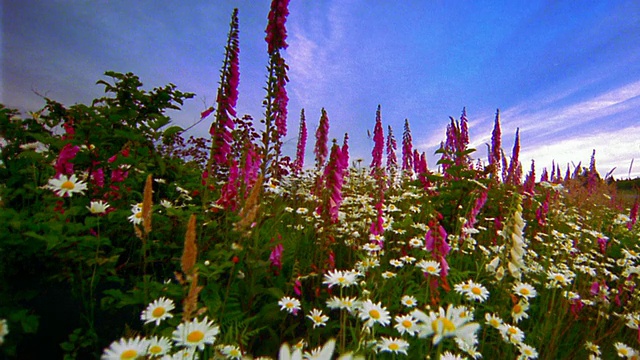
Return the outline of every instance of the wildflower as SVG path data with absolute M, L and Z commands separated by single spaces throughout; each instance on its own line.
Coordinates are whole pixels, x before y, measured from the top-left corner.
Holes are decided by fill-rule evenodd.
M 141 317 L 145 324 L 155 322 L 157 327 L 163 320 L 174 317 L 173 315 L 169 312 L 175 308 L 173 300 L 161 297 L 148 305 L 146 309 L 142 312 Z
M 413 257 L 409 256 L 404 256 L 400 258 L 400 260 L 407 264 L 411 264 L 417 260 Z
M 455 285 L 454 289 L 459 293 L 464 295 L 470 300 L 476 300 L 480 302 L 484 302 L 489 296 L 489 292 L 483 285 L 475 283 L 470 279 L 468 282 Z
M 271 262 L 271 266 L 275 267 L 279 269 L 282 269 L 282 259 L 283 245 L 281 244 L 277 244 L 273 249 L 269 257 L 269 261 Z
M 389 261 L 390 265 L 391 265 L 397 268 L 401 268 L 405 265 L 404 264 L 401 260 L 396 259 L 392 259 Z
M 129 216 L 128 219 L 131 222 L 135 225 L 139 225 L 142 224 L 143 218 L 143 214 L 141 208 L 136 208 L 132 209 L 132 215 Z
M 525 335 L 523 331 L 517 327 L 513 325 L 507 324 L 501 324 L 498 328 L 504 340 L 504 341 L 516 344 L 520 344 L 524 339 Z
M 327 321 L 329 320 L 329 317 L 323 314 L 322 310 L 314 309 L 310 311 L 309 315 L 306 316 L 313 321 L 313 327 L 315 328 L 318 326 L 325 326 Z
M 405 315 L 399 315 L 395 317 L 395 323 L 394 327 L 402 336 L 406 333 L 412 336 L 414 336 L 418 330 L 417 321 L 414 317 L 409 314 Z
M 521 297 L 530 299 L 536 297 L 537 295 L 536 289 L 531 285 L 527 283 L 525 283 L 517 282 L 512 288 L 513 292 L 517 295 L 521 296 Z
M 302 353 L 301 349 L 297 348 L 291 349 L 287 343 L 283 343 L 280 348 L 278 359 L 281 360 L 302 360 Z
M 297 209 L 296 208 L 296 213 L 300 215 L 305 215 L 307 214 L 309 210 L 307 208 L 303 208 L 301 207 Z
M 9 328 L 6 319 L 0 319 L 0 345 L 2 345 L 4 341 L 4 337 L 9 333 Z
M 374 242 L 370 242 L 362 246 L 362 249 L 369 252 L 370 253 L 376 252 L 381 250 L 381 248 L 379 244 Z
M 356 297 L 344 297 L 340 298 L 338 297 L 334 296 L 327 301 L 327 306 L 331 309 L 337 309 L 346 310 L 350 312 L 348 313 L 353 313 L 356 309 L 358 304 L 359 304 Z
M 221 353 L 226 356 L 227 359 L 231 359 L 238 360 L 242 359 L 242 353 L 239 347 L 231 345 L 226 345 L 221 349 Z
M 524 319 L 529 317 L 527 313 L 525 312 L 529 309 L 529 305 L 527 301 L 520 300 L 518 303 L 513 306 L 511 313 L 513 320 L 517 323 L 523 319 Z
M 380 302 L 374 303 L 370 300 L 366 300 L 360 305 L 359 310 L 359 315 L 362 321 L 366 321 L 366 325 L 371 328 L 375 323 L 379 323 L 383 326 L 389 325 L 390 319 L 389 312 L 383 307 L 382 307 Z
M 408 342 L 399 338 L 381 337 L 377 344 L 377 347 L 380 352 L 391 352 L 395 354 L 400 353 L 407 355 L 407 350 L 409 346 Z
M 297 299 L 285 296 L 280 299 L 278 303 L 281 307 L 281 310 L 285 310 L 290 313 L 296 315 L 298 310 L 300 310 L 300 301 Z
M 602 355 L 600 349 L 598 345 L 596 345 L 590 341 L 587 341 L 585 344 L 585 348 L 589 351 L 598 356 Z
M 212 345 L 215 341 L 216 337 L 219 333 L 219 327 L 205 317 L 201 322 L 196 319 L 190 321 L 181 323 L 172 334 L 173 338 L 177 345 L 192 348 L 198 348 L 199 350 L 203 350 L 206 344 Z
M 432 260 L 428 260 L 428 261 L 423 259 L 416 263 L 416 266 L 422 269 L 424 273 L 434 276 L 439 276 L 441 271 L 441 269 L 440 264 L 436 261 Z
M 137 337 L 136 338 L 128 339 L 123 338 L 118 341 L 112 342 L 110 346 L 106 349 L 101 357 L 102 360 L 119 360 L 136 359 L 146 355 L 148 345 L 148 341 L 143 338 Z
M 332 272 L 331 270 L 326 274 L 324 275 L 325 279 L 322 284 L 327 284 L 330 289 L 333 285 L 338 285 L 341 287 L 348 287 L 355 284 L 357 279 L 357 273 L 350 271 L 333 270 Z
M 321 348 L 319 347 L 314 349 L 310 352 L 305 352 L 304 359 L 313 360 L 315 359 L 320 360 L 331 359 L 332 357 L 335 346 L 335 340 L 330 338 Z
M 92 214 L 103 214 L 107 211 L 105 210 L 111 206 L 105 202 L 101 200 L 97 201 L 91 201 L 90 206 L 87 207 Z
M 171 351 L 171 343 L 169 338 L 165 337 L 159 337 L 155 336 L 150 339 L 147 352 L 151 357 L 159 356 L 167 354 L 170 349 Z
M 485 315 L 485 319 L 488 324 L 493 327 L 497 329 L 503 324 L 503 320 L 499 317 L 496 315 L 492 313 L 486 313 Z
M 194 348 L 185 348 L 176 352 L 171 355 L 166 355 L 161 358 L 161 360 L 198 360 L 198 356 Z
M 572 279 L 571 273 L 567 272 L 563 273 L 564 272 L 558 272 L 550 271 L 547 273 L 547 277 L 550 281 L 547 285 L 547 287 L 554 288 L 558 288 L 567 286 L 571 283 Z
M 441 356 L 439 360 L 464 360 L 465 358 L 459 355 L 452 353 L 449 351 L 445 351 Z
M 395 277 L 397 274 L 390 271 L 386 271 L 381 274 L 383 278 L 387 279 Z
M 637 354 L 636 350 L 620 342 L 618 342 L 613 345 L 616 349 L 618 356 L 622 357 L 631 358 Z
M 61 197 L 65 197 L 67 196 L 71 197 L 74 193 L 78 193 L 82 194 L 87 189 L 87 185 L 83 182 L 78 180 L 74 174 L 69 177 L 61 174 L 56 178 L 50 179 L 46 187 L 55 192 L 57 196 Z
M 519 359 L 524 359 L 522 360 L 529 359 L 535 359 L 538 357 L 538 353 L 535 348 L 529 345 L 523 343 L 519 345 L 520 355 Z
M 163 199 L 160 201 L 160 205 L 168 209 L 173 207 L 173 204 L 169 201 L 165 199 Z
M 481 326 L 477 323 L 468 322 L 469 317 L 465 316 L 467 311 L 466 307 L 454 307 L 450 304 L 445 312 L 441 306 L 437 312 L 430 311 L 429 316 L 419 310 L 414 310 L 411 315 L 419 321 L 418 325 L 420 330 L 419 337 L 424 338 L 433 335 L 433 344 L 436 345 L 444 338 L 449 337 L 455 337 L 459 338 L 464 342 L 470 345 L 474 345 L 477 341 L 475 333 Z
M 409 308 L 415 307 L 417 304 L 417 299 L 413 296 L 408 295 L 404 295 L 400 300 L 401 304 Z

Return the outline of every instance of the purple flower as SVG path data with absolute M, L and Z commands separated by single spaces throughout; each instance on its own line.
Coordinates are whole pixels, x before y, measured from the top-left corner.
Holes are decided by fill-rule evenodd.
M 376 173 L 380 169 L 382 168 L 382 162 L 384 143 L 384 135 L 382 126 L 380 105 L 379 104 L 376 113 L 376 122 L 374 130 L 374 138 L 373 136 L 374 143 L 374 147 L 372 151 L 372 161 L 370 166 L 372 174 Z
M 274 247 L 269 257 L 269 261 L 270 261 L 272 266 L 278 268 L 280 271 L 282 268 L 282 259 L 283 245 L 279 243 L 279 244 Z

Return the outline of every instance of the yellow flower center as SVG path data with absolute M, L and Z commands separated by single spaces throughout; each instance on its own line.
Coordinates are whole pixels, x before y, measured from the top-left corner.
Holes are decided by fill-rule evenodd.
M 133 349 L 129 349 L 121 353 L 120 359 L 135 359 L 138 355 L 137 351 Z
M 158 345 L 152 345 L 154 346 L 150 346 L 148 350 L 150 354 L 158 354 L 162 352 L 162 347 Z
M 368 312 L 370 317 L 377 320 L 378 319 L 381 317 L 380 312 L 375 309 L 373 309 Z
M 523 288 L 521 289 L 520 290 L 520 294 L 524 295 L 525 296 L 529 295 L 530 293 L 530 292 L 527 288 Z
M 196 331 L 193 331 L 187 335 L 187 341 L 191 343 L 199 342 L 203 340 L 204 338 L 204 334 L 203 332 L 199 330 L 194 330 Z
M 142 211 L 140 211 L 136 213 L 135 216 L 137 218 L 142 218 L 143 214 L 142 216 Z
M 521 312 L 522 312 L 522 306 L 521 308 L 520 304 L 516 304 L 513 308 L 513 312 L 517 314 Z
M 152 316 L 156 318 L 160 317 L 165 314 L 166 311 L 165 310 L 163 307 L 156 307 L 152 312 Z
M 344 277 L 340 277 L 336 280 L 340 283 L 344 283 L 346 280 L 346 278 Z
M 61 188 L 64 189 L 69 190 L 73 190 L 75 187 L 74 183 L 68 180 L 61 184 Z
M 402 326 L 406 328 L 410 328 L 413 324 L 411 321 L 407 320 L 403 320 L 401 324 L 402 324 Z
M 490 325 L 495 328 L 499 327 L 500 326 L 500 322 L 496 319 L 491 319 L 490 321 Z
M 397 343 L 392 343 L 388 345 L 388 347 L 390 350 L 395 351 L 399 350 L 400 347 L 399 346 Z
M 439 318 L 433 321 L 431 325 L 432 325 L 432 329 L 434 333 L 438 333 L 439 329 L 438 330 L 438 325 L 441 321 L 442 325 L 443 331 L 449 332 L 453 332 L 456 328 L 454 323 L 450 320 L 444 317 L 439 317 Z
M 290 309 L 293 308 L 294 308 L 294 304 L 291 302 L 287 302 L 285 306 Z
M 436 271 L 436 268 L 433 266 L 428 266 L 426 270 L 428 270 L 426 271 L 432 273 Z
M 558 274 L 554 276 L 554 279 L 559 282 L 563 282 L 564 280 L 564 276 L 563 276 L 559 274 Z
M 619 348 L 621 349 L 618 349 L 618 354 L 621 355 L 625 356 L 629 354 L 628 353 L 627 349 L 623 348 Z
M 314 322 L 319 323 L 323 322 L 323 321 L 321 317 L 322 316 L 314 315 L 313 318 Z
M 476 295 L 480 295 L 482 294 L 482 290 L 478 287 L 473 287 L 471 290 L 472 293 Z
M 517 329 L 513 327 L 509 327 L 507 331 L 508 331 L 509 334 L 514 335 L 518 333 Z

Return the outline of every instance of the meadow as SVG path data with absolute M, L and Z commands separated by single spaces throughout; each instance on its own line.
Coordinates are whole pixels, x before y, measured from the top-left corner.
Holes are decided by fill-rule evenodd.
M 379 106 L 375 118 L 371 161 L 349 158 L 349 138 L 329 140 L 329 114 L 323 109 L 313 143 L 314 164 L 305 164 L 308 134 L 304 109 L 300 113 L 297 153 L 290 157 L 280 151 L 287 132 L 287 66 L 281 50 L 286 49 L 287 0 L 273 0 L 267 32 L 269 59 L 263 118 L 236 115 L 239 54 L 237 10 L 232 15 L 215 107 L 202 112 L 202 120 L 212 122 L 209 136 L 184 138 L 184 129 L 172 124 L 166 111 L 177 110 L 195 94 L 181 92 L 172 84 L 147 91 L 134 73 L 105 72 L 105 96 L 90 103 L 66 106 L 46 97 L 44 108 L 25 114 L 0 105 L 0 266 L 0 353 L 8 358 L 197 359 L 396 359 L 589 359 L 640 358 L 639 247 L 638 202 L 632 189 L 619 197 L 615 179 L 597 173 L 595 152 L 588 167 L 561 168 L 554 165 L 537 175 L 532 164 L 526 174 L 519 160 L 520 134 L 508 156 L 502 146 L 500 115 L 497 111 L 489 154 L 483 159 L 470 145 L 466 111 L 457 119 L 451 118 L 437 154 L 439 161 L 429 167 L 424 153 L 413 147 L 410 125 L 406 120 L 399 146 L 390 126 L 385 133 Z

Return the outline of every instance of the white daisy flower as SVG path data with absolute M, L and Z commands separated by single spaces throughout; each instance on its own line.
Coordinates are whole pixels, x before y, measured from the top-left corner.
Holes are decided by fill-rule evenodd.
M 517 295 L 521 296 L 521 297 L 530 299 L 535 297 L 537 296 L 537 292 L 535 288 L 531 285 L 527 283 L 525 283 L 517 282 L 512 288 L 513 292 Z
M 410 336 L 414 336 L 418 330 L 417 321 L 409 314 L 405 315 L 399 315 L 395 317 L 395 323 L 394 327 L 402 336 L 406 333 L 410 335 Z
M 238 346 L 230 345 L 224 345 L 220 351 L 223 355 L 225 355 L 227 359 L 239 360 L 242 359 L 242 353 L 239 347 Z
M 148 340 L 138 337 L 130 339 L 125 339 L 123 338 L 117 341 L 112 342 L 110 346 L 106 349 L 101 357 L 102 360 L 120 360 L 137 359 L 146 355 L 148 344 Z
M 421 268 L 424 273 L 434 276 L 439 276 L 441 270 L 440 263 L 434 260 L 425 260 L 423 259 L 416 263 L 417 267 Z
M 409 343 L 403 339 L 397 338 L 385 337 L 381 337 L 377 344 L 378 351 L 383 352 L 390 352 L 395 354 L 400 353 L 407 355 L 407 350 L 409 347 Z
M 329 320 L 329 317 L 323 314 L 322 310 L 316 309 L 314 307 L 314 309 L 310 311 L 308 316 L 307 317 L 313 321 L 313 328 L 315 328 L 319 326 L 325 326 L 327 321 Z
M 174 316 L 169 312 L 175 308 L 173 300 L 162 297 L 149 304 L 145 310 L 141 314 L 141 320 L 146 324 L 153 322 L 158 326 L 160 322 Z
M 419 337 L 424 338 L 433 335 L 433 344 L 436 345 L 444 338 L 451 337 L 456 337 L 472 347 L 477 341 L 475 333 L 481 326 L 477 323 L 471 323 L 467 308 L 462 306 L 456 308 L 450 304 L 445 312 L 441 306 L 437 312 L 432 311 L 427 315 L 419 310 L 414 310 L 411 315 L 418 320 L 419 332 Z
M 373 327 L 375 323 L 379 323 L 383 326 L 387 326 L 390 321 L 390 317 L 389 313 L 386 308 L 382 307 L 380 302 L 374 303 L 368 299 L 361 303 L 359 307 L 359 316 L 361 320 L 366 321 L 365 325 L 369 327 Z
M 4 341 L 4 337 L 9 333 L 9 329 L 8 324 L 6 319 L 0 319 L 0 345 L 2 345 Z
M 205 317 L 201 322 L 196 319 L 190 321 L 181 323 L 172 334 L 173 338 L 177 345 L 193 348 L 197 347 L 199 350 L 203 350 L 206 344 L 212 345 L 215 341 L 216 337 L 219 333 L 219 327 Z
M 331 270 L 326 274 L 324 276 L 326 280 L 322 282 L 330 288 L 335 285 L 339 285 L 341 287 L 348 287 L 352 285 L 356 284 L 357 278 L 358 273 L 351 271 Z
M 413 296 L 408 295 L 404 295 L 400 300 L 401 304 L 409 308 L 411 308 L 417 306 L 418 303 L 416 298 Z
M 152 357 L 164 355 L 168 353 L 171 348 L 171 340 L 166 337 L 161 337 L 155 336 L 149 340 L 148 348 L 147 353 Z
M 61 174 L 58 178 L 49 179 L 48 183 L 47 188 L 54 191 L 56 195 L 60 197 L 73 196 L 74 193 L 78 193 L 82 194 L 87 189 L 87 185 L 83 182 L 78 180 L 75 174 L 70 177 Z
M 300 306 L 301 304 L 299 300 L 295 298 L 284 296 L 279 300 L 278 305 L 282 306 L 281 307 L 281 310 L 284 310 L 292 314 L 296 315 L 298 310 L 300 310 Z
M 106 209 L 110 207 L 111 206 L 107 203 L 101 200 L 97 201 L 92 201 L 90 202 L 90 206 L 87 207 L 92 214 L 102 214 L 106 213 Z

